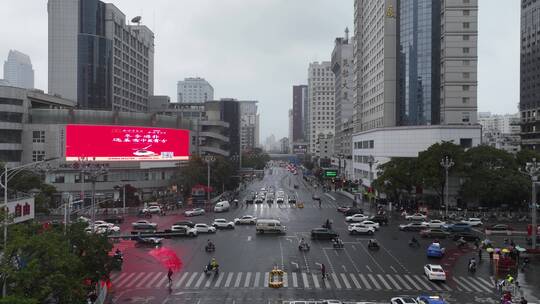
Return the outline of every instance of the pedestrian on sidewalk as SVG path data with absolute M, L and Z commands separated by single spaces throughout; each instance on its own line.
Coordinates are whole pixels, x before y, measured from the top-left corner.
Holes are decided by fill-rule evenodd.
M 478 258 L 480 262 L 482 259 L 482 250 L 479 246 L 478 253 Z
M 167 276 L 168 277 L 168 281 L 169 285 L 172 285 L 172 277 L 173 273 L 172 268 L 169 268 Z
M 324 262 L 322 265 L 321 263 L 321 270 L 322 280 L 326 279 L 327 278 L 326 274 L 326 270 Z

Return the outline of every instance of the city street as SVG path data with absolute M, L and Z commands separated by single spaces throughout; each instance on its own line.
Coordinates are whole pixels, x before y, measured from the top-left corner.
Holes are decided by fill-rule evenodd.
M 218 231 L 214 234 L 200 234 L 196 237 L 165 239 L 161 247 L 173 249 L 182 262 L 181 269 L 173 274 L 171 285 L 167 281 L 167 269 L 149 253 L 154 248 L 136 246 L 133 241 L 121 241 L 115 245 L 124 252 L 123 270 L 112 274 L 113 295 L 114 303 L 279 303 L 285 300 L 334 299 L 345 301 L 367 301 L 387 303 L 392 296 L 442 295 L 450 303 L 494 303 L 498 301 L 487 255 L 485 255 L 475 274 L 470 274 L 467 270 L 468 259 L 478 254 L 472 249 L 458 249 L 451 239 L 441 241 L 441 245 L 446 248 L 446 256 L 439 261 L 426 258 L 426 249 L 431 240 L 421 238 L 414 232 L 400 232 L 397 225 L 406 222 L 396 216 L 390 218 L 389 226 L 383 226 L 373 236 L 349 235 L 344 215 L 335 209 L 341 205 L 353 205 L 351 200 L 334 192 L 325 194 L 307 184 L 300 175 L 293 175 L 283 168 L 274 167 L 268 171 L 263 180 L 254 181 L 241 196 L 242 198 L 250 192 L 273 186 L 275 190 L 282 189 L 289 195 L 295 194 L 300 202 L 305 202 L 304 208 L 298 208 L 293 204 L 284 203 L 242 204 L 224 213 L 209 213 L 205 215 L 187 218 L 181 215 L 154 216 L 151 221 L 157 222 L 160 229 L 166 229 L 175 222 L 184 219 L 199 223 L 210 223 L 216 218 L 232 219 L 249 214 L 260 219 L 279 219 L 287 228 L 286 235 L 268 234 L 256 234 L 254 225 L 236 225 L 235 229 Z M 321 226 L 328 218 L 333 222 L 333 229 L 339 233 L 345 244 L 344 249 L 334 249 L 330 240 L 310 240 L 310 230 Z M 434 283 L 427 280 L 423 270 L 423 264 L 431 263 L 442 265 L 447 272 L 447 281 L 443 283 Z M 269 273 L 275 267 L 285 271 L 283 288 L 275 289 L 268 287 Z M 214 256 L 221 267 L 219 275 L 205 274 L 202 269 Z M 303 236 L 311 246 L 310 251 L 299 251 L 298 244 Z M 378 250 L 367 249 L 369 238 L 376 238 L 381 246 Z M 123 233 L 129 233 L 131 223 L 138 218 L 130 217 L 121 226 Z M 216 251 L 208 254 L 204 248 L 208 239 L 216 243 Z M 410 248 L 407 243 L 414 234 L 422 245 L 418 248 Z M 322 280 L 321 264 L 325 264 L 328 279 Z M 311 199 L 314 193 L 321 197 L 321 207 Z M 366 207 L 364 213 L 372 214 Z

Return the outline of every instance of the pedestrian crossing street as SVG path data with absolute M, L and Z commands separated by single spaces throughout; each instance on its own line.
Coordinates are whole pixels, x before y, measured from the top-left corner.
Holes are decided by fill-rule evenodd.
M 283 288 L 310 289 L 361 290 L 439 291 L 456 291 L 482 293 L 490 293 L 494 291 L 494 284 L 491 278 L 455 276 L 445 283 L 428 281 L 425 276 L 416 274 L 384 274 L 332 273 L 328 274 L 328 279 L 322 280 L 320 273 L 301 273 L 293 272 L 284 274 L 283 283 Z M 207 275 L 203 272 L 181 272 L 174 275 L 171 289 L 200 289 L 245 288 L 249 289 L 262 288 L 268 288 L 269 272 L 220 272 L 218 277 L 212 274 Z M 117 274 L 112 277 L 113 286 L 118 289 L 147 288 L 168 288 L 169 286 L 166 272 L 134 272 Z
M 303 209 L 297 207 L 296 204 L 282 203 L 279 204 L 275 203 L 270 204 L 266 203 L 261 204 L 243 204 L 241 208 L 248 209 L 262 210 L 271 209 Z M 338 206 L 338 204 L 334 202 L 326 201 L 321 203 L 321 208 L 317 202 L 304 202 L 304 208 L 325 209 L 336 209 Z

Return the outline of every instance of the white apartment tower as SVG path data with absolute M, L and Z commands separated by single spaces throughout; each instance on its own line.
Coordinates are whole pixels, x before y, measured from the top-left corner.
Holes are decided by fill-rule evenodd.
M 176 100 L 180 103 L 202 103 L 214 99 L 214 90 L 210 83 L 203 78 L 195 77 L 197 78 L 186 78 L 182 81 L 178 81 L 177 86 L 177 93 L 178 99 Z
M 29 56 L 16 50 L 10 50 L 8 56 L 7 61 L 4 62 L 4 78 L 9 84 L 11 86 L 28 89 L 34 89 L 34 71 L 32 67 L 31 61 Z
M 334 135 L 335 129 L 334 79 L 334 75 L 331 69 L 331 62 L 316 62 L 310 63 L 308 70 L 308 113 L 309 133 L 305 135 L 309 143 L 309 149 L 312 154 L 316 153 L 316 144 L 317 140 L 320 135 Z

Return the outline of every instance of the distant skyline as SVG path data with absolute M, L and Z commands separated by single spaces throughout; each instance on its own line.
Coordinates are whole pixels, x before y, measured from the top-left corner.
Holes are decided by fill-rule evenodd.
M 278 139 L 288 135 L 288 111 L 292 106 L 292 85 L 307 84 L 307 71 L 310 61 L 329 61 L 335 38 L 343 36 L 345 27 L 353 28 L 353 0 L 334 1 L 330 0 L 230 0 L 226 1 L 202 0 L 192 2 L 129 0 L 109 0 L 130 18 L 142 14 L 142 23 L 150 27 L 155 33 L 155 95 L 169 95 L 175 101 L 177 81 L 190 77 L 204 77 L 213 85 L 216 99 L 229 97 L 246 100 L 258 100 L 261 117 L 260 138 L 267 138 L 272 132 Z M 479 65 L 478 112 L 517 113 L 519 98 L 520 2 L 504 0 L 479 0 Z M 47 91 L 47 0 L 26 1 L 4 0 L 0 16 L 6 26 L 1 28 L 0 58 L 3 63 L 11 48 L 30 55 L 35 72 L 35 87 Z

